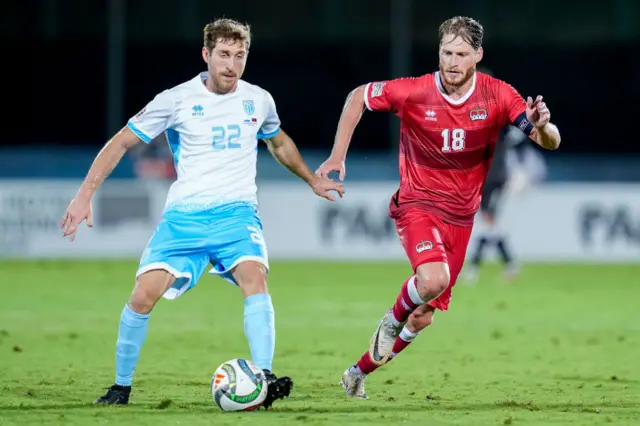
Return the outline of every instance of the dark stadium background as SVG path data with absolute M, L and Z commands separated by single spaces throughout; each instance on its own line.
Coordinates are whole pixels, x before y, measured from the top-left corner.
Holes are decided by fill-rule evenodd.
M 437 65 L 437 25 L 443 20 L 458 13 L 476 17 L 485 27 L 485 65 L 525 95 L 544 94 L 564 137 L 563 154 L 636 154 L 640 151 L 631 130 L 637 114 L 636 100 L 640 95 L 640 87 L 631 82 L 640 72 L 640 34 L 638 2 L 631 0 L 604 2 L 554 1 L 462 0 L 454 3 L 401 0 L 321 0 L 299 1 L 285 0 L 228 2 L 148 0 L 130 1 L 33 0 L 6 4 L 0 29 L 10 54 L 24 56 L 18 73 L 21 81 L 30 80 L 20 92 L 19 103 L 40 109 L 36 114 L 16 114 L 23 125 L 6 128 L 1 138 L 2 146 L 98 146 L 157 92 L 189 78 L 203 67 L 199 54 L 202 27 L 211 19 L 224 15 L 251 23 L 254 38 L 245 78 L 273 92 L 285 126 L 304 148 L 326 150 L 332 139 L 334 126 L 346 94 L 353 87 L 366 81 L 431 72 Z M 354 147 L 362 151 L 385 151 L 391 147 L 389 120 L 380 117 L 365 120 Z
M 564 425 L 637 424 L 640 417 L 640 319 L 637 308 L 640 293 L 640 144 L 637 127 L 640 95 L 640 3 L 636 0 L 466 0 L 448 1 L 402 0 L 22 0 L 4 2 L 0 20 L 3 120 L 0 136 L 0 423 L 21 425 L 97 424 L 280 425 L 313 424 Z M 122 410 L 101 410 L 91 404 L 113 382 L 114 351 L 119 315 L 130 293 L 141 253 L 157 224 L 174 171 L 172 157 L 161 136 L 149 146 L 141 144 L 125 157 L 93 199 L 95 227 L 81 229 L 73 244 L 61 238 L 60 219 L 103 143 L 159 92 L 193 77 L 205 68 L 200 56 L 203 25 L 222 16 L 250 22 L 254 34 L 245 79 L 272 92 L 285 130 L 292 136 L 314 170 L 329 154 L 342 105 L 350 89 L 369 81 L 428 73 L 437 69 L 438 25 L 455 14 L 473 16 L 485 26 L 483 66 L 527 96 L 543 95 L 562 134 L 561 149 L 548 153 L 532 144 L 526 173 L 513 173 L 499 207 L 499 226 L 523 267 L 517 281 L 506 283 L 500 264 L 485 263 L 475 286 L 461 280 L 454 289 L 451 308 L 390 364 L 366 380 L 370 401 L 346 401 L 338 384 L 341 373 L 363 353 L 379 320 L 411 272 L 387 209 L 398 180 L 397 118 L 385 114 L 366 113 L 354 137 L 347 161 L 346 197 L 335 204 L 320 199 L 271 158 L 263 143 L 259 145 L 258 195 L 271 268 L 268 280 L 276 311 L 277 342 L 274 372 L 296 379 L 293 398 L 276 403 L 274 411 L 247 416 L 220 415 L 209 394 L 211 375 L 223 360 L 250 356 L 243 329 L 242 299 L 237 289 L 208 274 L 181 300 L 158 303 L 136 374 L 132 405 Z M 521 184 L 538 171 L 545 181 L 528 186 Z

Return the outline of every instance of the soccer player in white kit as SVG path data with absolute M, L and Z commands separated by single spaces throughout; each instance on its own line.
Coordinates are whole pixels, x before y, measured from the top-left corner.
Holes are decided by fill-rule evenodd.
M 342 184 L 314 175 L 304 163 L 294 143 L 280 128 L 280 122 L 272 96 L 265 90 L 240 79 L 245 67 L 250 43 L 250 27 L 233 20 L 221 19 L 205 26 L 202 55 L 208 69 L 191 80 L 160 93 L 137 114 L 106 145 L 97 156 L 76 196 L 69 206 L 61 224 L 64 235 L 74 238 L 79 225 L 85 220 L 92 227 L 91 198 L 128 149 L 141 141 L 148 143 L 164 131 L 172 151 L 178 178 L 170 188 L 162 218 L 142 255 L 133 292 L 122 312 L 116 349 L 116 383 L 95 403 L 128 404 L 134 372 L 147 332 L 149 314 L 160 298 L 175 299 L 194 286 L 209 264 L 213 266 L 210 273 L 219 275 L 239 287 L 244 297 L 244 326 L 253 361 L 263 370 L 269 385 L 264 407 L 269 408 L 274 400 L 288 397 L 293 383 L 289 377 L 277 377 L 271 372 L 275 345 L 274 312 L 266 281 L 268 258 L 257 208 L 256 183 L 257 142 L 263 138 L 276 159 L 308 184 L 317 195 L 332 200 L 331 190 L 343 195 Z

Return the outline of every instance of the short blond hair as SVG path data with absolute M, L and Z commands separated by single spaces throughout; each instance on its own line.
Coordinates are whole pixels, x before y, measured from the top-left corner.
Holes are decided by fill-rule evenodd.
M 247 49 L 249 48 L 251 36 L 250 27 L 248 24 L 244 24 L 238 21 L 232 19 L 222 18 L 209 23 L 204 28 L 204 46 L 210 51 L 216 46 L 217 42 L 222 41 L 226 42 L 231 41 L 245 43 Z
M 444 21 L 439 28 L 439 33 L 440 43 L 442 43 L 443 37 L 446 35 L 454 35 L 454 37 L 460 37 L 469 44 L 476 50 L 482 46 L 484 31 L 483 26 L 477 21 L 469 17 L 457 16 Z

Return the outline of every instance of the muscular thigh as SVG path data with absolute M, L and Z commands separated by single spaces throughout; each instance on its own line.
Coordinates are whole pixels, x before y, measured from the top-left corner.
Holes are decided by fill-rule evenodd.
M 249 276 L 253 277 L 256 272 L 263 271 L 265 275 L 268 270 L 268 256 L 262 229 L 262 224 L 254 206 L 247 205 L 239 205 L 229 212 L 227 216 L 220 215 L 215 223 L 215 229 L 212 230 L 210 248 L 208 253 L 210 262 L 214 268 L 209 272 L 220 276 L 233 284 L 241 284 L 236 280 L 236 276 L 240 279 Z M 242 264 L 243 268 L 236 268 Z
M 414 271 L 422 264 L 441 262 L 448 264 L 450 278 L 448 287 L 442 294 L 428 303 L 426 309 L 434 309 L 447 310 L 451 297 L 451 289 L 455 284 L 463 266 L 472 227 L 462 227 L 443 222 L 440 218 L 431 213 L 415 209 L 409 211 L 395 221 L 401 241 Z
M 395 221 L 398 234 L 402 245 L 412 266 L 414 273 L 421 264 L 439 262 L 448 263 L 448 257 L 446 243 L 443 237 L 442 230 L 443 224 L 441 220 L 432 213 L 417 209 L 411 209 L 406 212 Z
M 472 230 L 472 227 L 463 227 L 447 224 L 444 228 L 446 243 L 446 249 L 447 253 L 451 279 L 450 288 L 454 285 L 465 261 L 466 253 Z
M 207 251 L 207 240 L 209 233 L 200 217 L 195 214 L 184 214 L 176 212 L 165 213 L 143 253 L 136 276 L 138 282 L 143 281 L 155 280 L 156 273 L 149 275 L 153 271 L 163 271 L 175 278 L 163 295 L 169 299 L 176 298 L 194 286 L 200 278 L 209 262 Z

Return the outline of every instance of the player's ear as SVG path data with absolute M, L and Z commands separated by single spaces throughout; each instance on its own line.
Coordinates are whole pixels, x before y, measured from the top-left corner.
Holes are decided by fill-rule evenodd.
M 202 57 L 206 64 L 207 64 L 209 59 L 210 53 L 206 46 L 203 46 L 202 51 Z
M 483 56 L 483 48 L 481 47 L 480 46 L 476 52 L 475 56 L 475 60 L 476 64 L 478 63 L 482 60 Z

